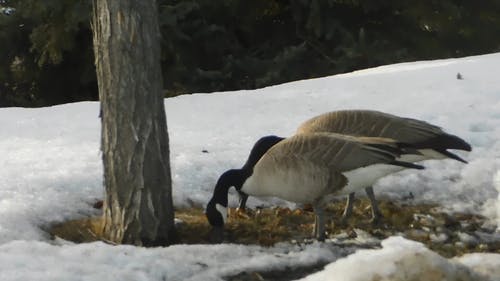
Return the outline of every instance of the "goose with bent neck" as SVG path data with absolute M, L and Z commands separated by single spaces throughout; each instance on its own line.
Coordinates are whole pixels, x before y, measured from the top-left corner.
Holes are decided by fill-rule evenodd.
M 382 112 L 370 110 L 341 110 L 326 113 L 319 115 L 308 120 L 301 124 L 297 130 L 297 134 L 325 132 L 340 134 L 358 137 L 376 137 L 389 138 L 399 142 L 409 144 L 420 152 L 412 155 L 403 155 L 399 160 L 407 162 L 417 162 L 430 159 L 441 159 L 448 158 L 467 163 L 464 159 L 447 150 L 452 149 L 467 151 L 471 151 L 471 146 L 465 141 L 457 136 L 446 133 L 439 127 L 423 121 L 415 119 L 402 117 Z M 357 170 L 351 175 L 349 185 L 357 186 L 356 181 L 365 181 L 365 190 L 370 200 L 372 209 L 372 222 L 377 223 L 381 221 L 382 215 L 375 198 L 372 186 L 374 182 L 370 180 L 366 181 L 366 178 L 361 175 L 357 177 L 354 173 L 361 173 L 364 170 Z M 347 220 L 352 213 L 355 189 L 351 189 L 343 215 L 343 221 Z M 244 210 L 248 196 L 240 192 L 240 198 L 239 209 Z M 399 169 L 393 169 L 395 173 L 403 168 Z M 349 190 L 349 187 L 344 190 Z
M 286 139 L 274 136 L 263 137 L 254 146 L 250 154 L 249 159 L 241 169 L 234 169 L 224 172 L 218 180 L 212 197 L 207 205 L 206 214 L 209 221 L 216 231 L 218 236 L 222 235 L 222 228 L 226 222 L 228 197 L 229 188 L 233 186 L 239 191 L 252 196 L 269 196 L 278 197 L 292 202 L 312 204 L 316 215 L 314 235 L 319 240 L 325 240 L 325 221 L 323 213 L 323 206 L 330 201 L 331 197 L 343 193 L 343 189 L 348 185 L 349 173 L 361 169 L 365 169 L 361 175 L 368 181 L 373 181 L 385 174 L 401 167 L 423 169 L 422 166 L 396 160 L 400 155 L 411 153 L 410 149 L 401 144 L 389 139 L 379 138 L 359 138 L 329 133 L 315 133 L 313 134 L 299 134 Z M 350 189 L 362 188 L 365 186 L 351 186 Z

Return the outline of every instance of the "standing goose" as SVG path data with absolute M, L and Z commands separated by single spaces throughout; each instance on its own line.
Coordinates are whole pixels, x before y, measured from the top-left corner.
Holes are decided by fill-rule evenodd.
M 313 133 L 311 134 L 298 134 L 286 139 L 274 136 L 263 137 L 254 146 L 247 162 L 241 169 L 234 169 L 224 172 L 217 181 L 213 195 L 206 208 L 206 215 L 209 222 L 213 227 L 214 240 L 221 241 L 223 227 L 227 217 L 228 191 L 233 185 L 237 190 L 252 196 L 269 196 L 278 197 L 292 202 L 312 204 L 316 217 L 314 231 L 315 237 L 321 241 L 325 239 L 325 223 L 323 207 L 334 195 L 347 194 L 360 188 L 365 188 L 364 184 L 375 182 L 378 178 L 402 167 L 421 169 L 424 167 L 395 159 L 400 156 L 409 152 L 404 144 L 386 138 L 353 137 L 329 133 Z
M 426 122 L 414 119 L 401 117 L 377 111 L 365 110 L 343 110 L 326 113 L 312 118 L 306 121 L 297 129 L 297 133 L 328 132 L 356 136 L 379 137 L 390 138 L 400 142 L 409 144 L 418 149 L 421 155 L 411 155 L 411 157 L 403 157 L 402 160 L 410 162 L 416 162 L 429 159 L 439 159 L 450 158 L 467 164 L 467 162 L 455 154 L 446 150 L 453 149 L 471 151 L 471 146 L 462 139 L 454 135 L 448 134 L 439 127 Z M 378 222 L 382 216 L 375 199 L 372 186 L 365 186 L 365 190 L 370 200 L 372 208 L 372 222 Z M 350 193 L 348 197 L 346 206 L 343 216 L 345 220 L 352 214 L 352 210 L 354 198 L 354 193 Z
M 471 146 L 459 137 L 444 132 L 441 128 L 423 121 L 409 118 L 405 118 L 377 111 L 367 110 L 343 110 L 326 113 L 312 118 L 301 124 L 297 130 L 296 134 L 306 133 L 329 132 L 340 134 L 355 136 L 376 137 L 390 138 L 402 143 L 407 143 L 418 149 L 421 155 L 407 155 L 402 158 L 403 161 L 410 162 L 416 162 L 429 159 L 438 159 L 451 158 L 467 164 L 464 159 L 446 150 L 453 149 L 471 151 Z M 383 217 L 376 202 L 371 184 L 364 187 L 371 202 L 372 210 L 372 221 L 377 222 Z M 348 197 L 346 206 L 342 217 L 346 219 L 352 214 L 352 210 L 354 198 L 354 193 L 350 193 Z M 240 192 L 240 200 L 239 209 L 245 209 L 246 201 L 248 196 Z

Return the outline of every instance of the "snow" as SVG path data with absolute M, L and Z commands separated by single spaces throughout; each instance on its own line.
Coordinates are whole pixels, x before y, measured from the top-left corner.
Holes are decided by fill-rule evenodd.
M 470 268 L 476 272 L 483 275 L 489 276 L 491 280 L 500 280 L 500 259 L 497 254 L 477 253 L 473 253 L 471 254 L 467 254 L 460 257 L 453 259 Z
M 498 193 L 498 195 L 496 205 L 496 219 L 497 231 L 500 231 L 500 170 L 498 170 L 495 175 L 494 178 L 494 184 Z M 494 215 L 495 214 L 490 214 L 490 217 L 493 217 Z M 491 202 L 495 201 L 493 200 L 489 201 Z
M 37 109 L 0 108 L 0 249 L 0 280 L 216 280 L 246 270 L 266 270 L 312 264 L 319 261 L 333 263 L 326 268 L 337 268 L 342 274 L 334 273 L 338 277 L 353 276 L 351 280 L 373 280 L 379 274 L 396 277 L 400 274 L 414 274 L 408 263 L 416 263 L 419 270 L 438 271 L 446 277 L 461 272 L 467 276 L 486 275 L 498 281 L 498 266 L 500 255 L 478 253 L 451 260 L 444 259 L 417 243 L 394 237 L 382 242 L 382 250 L 356 250 L 356 243 L 346 245 L 343 239 L 303 245 L 285 244 L 270 248 L 236 245 L 180 245 L 167 248 L 147 249 L 125 246 L 111 246 L 101 243 L 77 245 L 57 240 L 53 242 L 43 230 L 48 224 L 95 214 L 92 203 L 103 196 L 100 138 L 99 104 L 95 102 L 81 102 Z M 289 83 L 255 90 L 179 96 L 165 100 L 170 139 L 174 202 L 176 206 L 204 206 L 210 197 L 217 178 L 225 170 L 242 166 L 254 142 L 261 136 L 271 134 L 286 136 L 292 135 L 299 124 L 309 118 L 324 112 L 341 109 L 372 109 L 424 120 L 443 127 L 447 132 L 458 135 L 472 144 L 473 152 L 457 154 L 470 162 L 466 165 L 452 160 L 431 160 L 424 163 L 427 169 L 422 171 L 404 171 L 380 180 L 375 187 L 376 196 L 400 199 L 413 195 L 415 202 L 433 202 L 450 212 L 461 212 L 485 215 L 498 233 L 482 235 L 491 240 L 500 233 L 500 80 L 500 53 L 466 58 L 416 62 L 384 66 L 346 74 Z M 250 197 L 249 206 L 280 204 L 290 204 L 278 199 L 259 199 Z M 376 268 L 365 267 L 359 269 L 359 262 L 372 261 L 377 256 Z M 310 276 L 314 280 L 329 275 L 325 272 Z M 236 205 L 236 196 L 230 196 L 230 204 Z M 463 240 L 468 241 L 469 237 L 464 233 Z M 464 79 L 456 79 L 458 72 Z
M 157 248 L 149 249 L 130 246 L 112 246 L 98 242 L 78 245 L 65 244 L 57 246 L 38 241 L 14 241 L 0 246 L 0 280 L 35 280 L 39 281 L 68 280 L 86 280 L 90 281 L 99 280 L 173 280 L 177 281 L 190 280 L 220 280 L 220 276 L 233 275 L 245 270 L 267 269 L 291 267 L 299 264 L 305 265 L 330 259 L 334 256 L 330 249 L 319 243 L 312 244 L 306 248 L 277 246 L 272 248 L 226 244 L 222 245 L 199 245 L 195 246 L 179 245 L 163 248 Z M 348 253 L 338 247 L 337 252 Z
M 465 256 L 455 260 L 449 260 L 427 249 L 423 244 L 399 237 L 391 237 L 381 242 L 382 249 L 359 250 L 355 253 L 326 266 L 324 270 L 303 278 L 304 281 L 345 281 L 396 280 L 414 281 L 423 280 L 435 281 L 446 280 L 480 281 L 485 280 L 498 280 L 500 273 L 499 267 L 500 263 L 499 255 L 477 254 Z

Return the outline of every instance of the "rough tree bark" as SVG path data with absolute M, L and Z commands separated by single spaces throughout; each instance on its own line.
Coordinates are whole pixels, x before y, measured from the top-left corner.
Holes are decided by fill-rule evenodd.
M 116 243 L 150 246 L 169 244 L 173 238 L 174 223 L 169 156 L 168 136 L 162 89 L 162 78 L 160 64 L 160 35 L 158 23 L 157 5 L 155 0 L 94 0 L 93 23 L 94 49 L 101 106 L 102 130 L 102 149 L 104 169 L 104 180 L 106 195 L 104 202 L 103 237 Z

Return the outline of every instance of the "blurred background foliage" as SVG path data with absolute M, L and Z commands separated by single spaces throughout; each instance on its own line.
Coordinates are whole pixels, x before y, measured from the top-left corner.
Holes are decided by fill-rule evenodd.
M 391 63 L 429 59 L 459 57 L 500 51 L 500 0 L 469 1 L 463 0 L 277 0 L 158 0 L 162 36 L 162 60 L 165 95 L 170 96 L 189 93 L 257 88 L 289 81 L 323 76 Z M 44 106 L 76 101 L 98 99 L 92 47 L 91 16 L 91 0 L 0 0 L 0 106 Z

